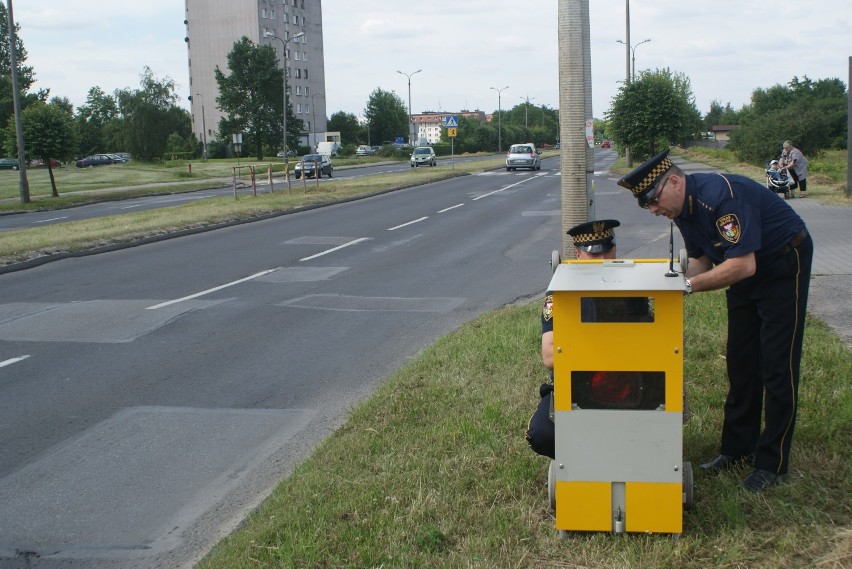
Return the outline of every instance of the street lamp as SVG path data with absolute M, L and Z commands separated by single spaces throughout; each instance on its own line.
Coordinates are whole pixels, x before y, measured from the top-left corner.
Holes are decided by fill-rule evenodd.
M 528 113 L 529 101 L 535 99 L 535 96 L 531 99 L 528 95 L 525 97 L 520 97 L 521 99 L 526 101 L 525 108 L 525 128 L 529 129 L 528 128 Z
M 498 92 L 498 153 L 502 151 L 502 145 L 501 122 L 501 117 L 502 113 L 501 108 L 501 95 L 502 91 L 509 88 L 509 85 L 499 89 L 492 87 L 489 88 Z
M 202 121 L 203 137 L 203 158 L 206 163 L 208 157 L 208 153 L 206 133 L 206 128 L 205 111 L 203 97 L 201 93 L 196 93 L 197 97 L 201 98 Z
M 635 51 L 638 46 L 651 41 L 651 39 L 647 39 L 630 46 L 622 40 L 616 40 L 617 42 L 626 46 L 630 49 L 632 56 L 632 70 L 631 75 L 628 79 L 631 81 L 635 80 Z
M 422 69 L 418 69 L 418 70 L 411 73 L 405 73 L 401 71 L 397 70 L 397 73 L 404 75 L 408 78 L 408 95 L 409 103 L 408 107 L 409 135 L 409 145 L 414 146 L 413 141 L 413 128 L 411 114 L 411 76 L 422 71 Z
M 314 144 L 315 148 L 317 146 L 316 133 L 315 110 L 314 96 L 324 96 L 324 93 L 320 92 L 311 94 L 311 101 L 312 123 L 312 127 Z
M 300 32 L 292 36 L 285 40 L 276 36 L 271 32 L 265 32 L 264 37 L 277 39 L 282 43 L 283 79 L 283 117 L 282 121 L 283 141 L 283 150 L 285 166 L 285 175 L 289 181 L 289 165 L 287 143 L 287 99 L 288 95 L 287 91 L 287 58 L 286 45 L 292 40 L 304 36 L 304 32 Z

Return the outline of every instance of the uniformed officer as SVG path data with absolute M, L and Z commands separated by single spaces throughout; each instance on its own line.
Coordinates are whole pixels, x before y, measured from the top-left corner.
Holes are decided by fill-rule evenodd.
M 546 368 L 550 370 L 551 382 L 540 386 L 541 400 L 536 411 L 529 422 L 526 438 L 531 448 L 537 453 L 555 459 L 554 424 L 550 417 L 550 405 L 553 389 L 553 297 L 549 290 L 546 295 L 541 316 L 542 333 L 541 338 L 541 357 Z M 608 219 L 607 220 L 591 221 L 574 226 L 567 232 L 573 239 L 577 259 L 613 259 L 617 256 L 614 229 L 620 225 L 620 221 Z M 585 314 L 589 308 L 584 304 L 581 308 Z
M 618 184 L 631 190 L 640 207 L 673 220 L 681 232 L 688 251 L 687 292 L 707 291 L 729 287 L 726 292 L 728 317 L 727 362 L 729 389 L 725 404 L 720 455 L 699 466 L 706 471 L 720 471 L 754 458 L 754 468 L 742 481 L 746 490 L 757 491 L 780 484 L 788 470 L 791 443 L 796 417 L 801 352 L 813 251 L 813 244 L 803 221 L 787 203 L 761 184 L 741 176 L 709 173 L 686 174 L 670 160 L 667 149 L 649 160 L 621 179 Z M 764 427 L 761 431 L 761 408 L 765 411 Z

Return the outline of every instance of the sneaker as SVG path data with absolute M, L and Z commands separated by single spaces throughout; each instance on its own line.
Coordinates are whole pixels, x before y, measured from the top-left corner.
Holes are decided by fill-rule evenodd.
M 743 479 L 743 487 L 747 490 L 753 492 L 759 492 L 770 487 L 776 486 L 782 483 L 784 479 L 784 475 L 777 474 L 768 470 L 760 469 L 754 469 Z

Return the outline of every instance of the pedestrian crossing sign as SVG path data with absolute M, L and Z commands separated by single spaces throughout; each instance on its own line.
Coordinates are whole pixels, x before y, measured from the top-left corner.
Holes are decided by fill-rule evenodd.
M 445 124 L 444 126 L 449 129 L 450 128 L 458 128 L 458 117 L 456 116 L 446 116 L 445 119 Z
M 457 128 L 449 128 L 447 129 L 448 137 L 456 137 L 457 135 Z

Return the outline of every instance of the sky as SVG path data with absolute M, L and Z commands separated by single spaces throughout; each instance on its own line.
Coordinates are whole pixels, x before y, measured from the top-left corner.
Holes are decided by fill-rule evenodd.
M 475 110 L 494 112 L 498 106 L 498 94 L 491 87 L 503 89 L 499 103 L 504 110 L 523 103 L 558 108 L 558 13 L 560 1 L 547 0 L 323 0 L 323 15 L 327 113 L 342 111 L 361 116 L 371 92 L 377 88 L 395 92 L 408 104 L 408 79 L 397 71 L 411 74 L 411 99 L 412 112 Z M 689 77 L 698 110 L 706 115 L 713 100 L 737 109 L 748 103 L 754 89 L 787 84 L 793 77 L 817 79 L 838 78 L 847 85 L 852 51 L 852 3 L 848 0 L 813 0 L 787 3 L 733 0 L 631 0 L 630 5 L 630 30 L 636 70 L 668 68 Z M 173 78 L 184 107 L 188 108 L 189 86 L 183 0 L 73 0 L 46 0 L 18 2 L 12 6 L 36 81 L 34 88 L 49 88 L 52 96 L 65 96 L 76 106 L 84 103 L 90 87 L 97 86 L 110 95 L 115 89 L 138 88 L 140 75 L 147 65 L 158 79 Z M 626 47 L 616 42 L 626 37 L 625 0 L 589 0 L 593 116 L 602 119 L 626 77 Z

